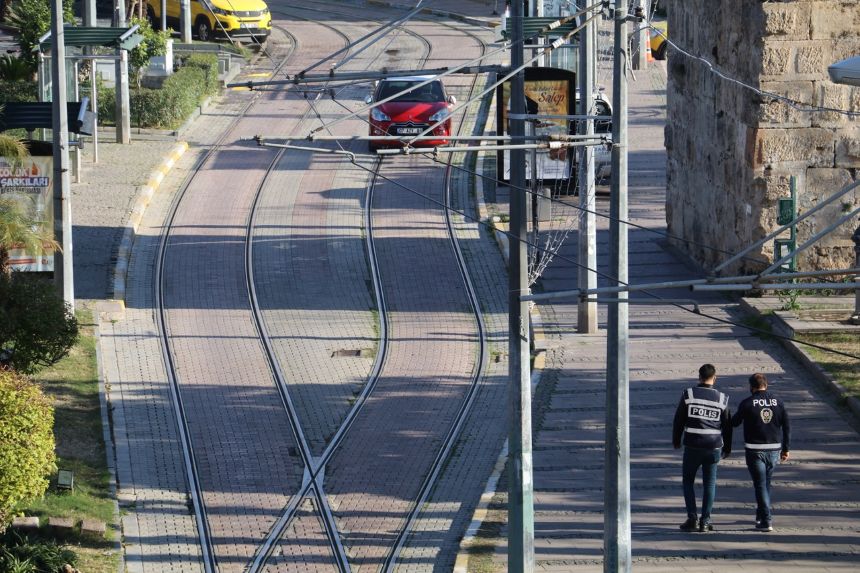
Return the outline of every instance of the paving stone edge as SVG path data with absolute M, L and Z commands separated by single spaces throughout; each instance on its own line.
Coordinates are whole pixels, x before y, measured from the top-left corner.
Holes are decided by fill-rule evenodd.
M 112 299 L 125 302 L 126 281 L 129 261 L 135 237 L 141 221 L 150 202 L 165 177 L 189 147 L 185 141 L 176 144 L 164 158 L 161 163 L 150 175 L 146 183 L 139 188 L 135 202 L 127 220 L 118 249 L 115 262 L 112 285 Z
M 110 498 L 113 506 L 113 523 L 107 526 L 114 531 L 115 535 L 112 544 L 118 556 L 117 573 L 123 573 L 125 569 L 124 563 L 125 559 L 122 543 L 121 517 L 118 500 L 116 461 L 115 457 L 116 453 L 112 433 L 113 426 L 110 422 L 110 407 L 102 356 L 100 337 L 101 316 L 98 308 L 92 310 L 93 314 L 96 359 L 97 365 L 100 412 L 107 467 L 109 476 L 108 485 Z
M 846 389 L 834 379 L 834 377 L 821 367 L 802 346 L 789 339 L 779 338 L 779 342 L 796 358 L 797 358 L 817 381 L 834 392 L 845 404 L 855 417 L 860 421 L 860 400 L 848 394 Z M 750 315 L 768 319 L 760 310 L 745 299 L 741 299 L 740 304 L 741 309 Z M 778 332 L 781 334 L 786 335 L 791 333 Z

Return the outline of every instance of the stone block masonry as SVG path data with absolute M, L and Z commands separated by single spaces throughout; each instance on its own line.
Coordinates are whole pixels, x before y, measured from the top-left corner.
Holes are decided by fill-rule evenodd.
M 668 153 L 666 214 L 669 232 L 683 238 L 674 243 L 707 269 L 776 228 L 777 200 L 789 196 L 789 177 L 798 179 L 798 208 L 804 212 L 857 179 L 860 166 L 860 118 L 829 111 L 806 112 L 717 77 L 702 62 L 671 50 L 668 65 L 666 146 Z M 668 7 L 670 38 L 684 50 L 709 61 L 721 72 L 744 83 L 809 105 L 860 112 L 860 89 L 829 82 L 827 68 L 831 63 L 860 53 L 860 4 L 852 0 L 790 0 L 768 3 L 746 0 L 669 0 Z M 856 225 L 849 222 L 798 258 L 799 269 L 850 268 L 854 255 L 850 238 Z M 799 244 L 846 212 L 860 205 L 860 193 L 852 193 L 798 226 Z M 745 261 L 730 272 L 749 272 L 762 269 L 755 261 Z M 752 255 L 763 260 L 773 260 L 772 243 Z

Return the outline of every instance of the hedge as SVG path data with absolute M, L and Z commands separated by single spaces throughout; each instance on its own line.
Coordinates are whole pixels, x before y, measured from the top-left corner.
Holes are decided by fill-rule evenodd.
M 131 123 L 134 127 L 177 129 L 194 111 L 206 97 L 216 94 L 219 88 L 217 55 L 209 54 L 196 54 L 181 60 L 181 67 L 172 75 L 165 80 L 161 89 L 140 88 L 130 90 Z M 112 87 L 99 91 L 99 107 L 98 111 L 100 124 L 115 124 L 115 91 Z
M 26 80 L 0 80 L 0 102 L 33 102 L 37 101 L 37 85 L 35 82 Z

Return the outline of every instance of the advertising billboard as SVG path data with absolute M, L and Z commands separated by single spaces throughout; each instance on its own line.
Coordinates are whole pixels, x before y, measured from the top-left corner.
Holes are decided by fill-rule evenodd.
M 5 198 L 10 197 L 20 203 L 33 224 L 41 227 L 49 237 L 53 235 L 53 156 L 32 156 L 27 158 L 19 165 L 12 165 L 4 158 L 0 156 L 0 195 Z M 13 270 L 34 272 L 53 271 L 53 253 L 49 251 L 41 254 L 28 252 L 13 245 L 10 251 L 10 265 Z
M 525 69 L 525 90 L 527 114 L 558 116 L 574 115 L 575 111 L 576 83 L 576 74 L 571 71 L 553 68 L 530 67 Z M 571 178 L 575 159 L 570 149 L 547 150 L 543 148 L 536 153 L 537 178 L 544 180 L 562 180 Z M 571 134 L 570 121 L 566 119 L 548 118 L 542 118 L 532 121 L 527 121 L 526 134 L 533 132 L 537 135 L 560 134 Z M 497 88 L 497 128 L 499 135 L 509 134 L 509 121 L 511 84 L 510 80 Z M 510 151 L 499 151 L 497 158 L 497 178 L 506 182 L 510 181 Z M 533 153 L 526 150 L 526 178 L 533 178 Z

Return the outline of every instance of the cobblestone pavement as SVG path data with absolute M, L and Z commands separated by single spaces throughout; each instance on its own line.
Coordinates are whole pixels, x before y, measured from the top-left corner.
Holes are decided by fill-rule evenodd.
M 631 495 L 634 571 L 656 571 L 846 571 L 856 567 L 860 543 L 857 519 L 860 515 L 859 471 L 856 421 L 850 418 L 775 341 L 759 339 L 743 328 L 722 324 L 712 319 L 743 321 L 735 305 L 717 297 L 698 297 L 702 316 L 669 305 L 656 307 L 630 306 Z M 537 566 L 543 571 L 601 571 L 603 547 L 603 449 L 605 406 L 605 335 L 576 335 L 576 306 L 569 304 L 541 305 L 544 324 L 551 338 L 546 367 L 535 403 L 535 509 Z M 683 388 L 695 384 L 698 366 L 708 361 L 717 366 L 719 388 L 730 395 L 733 408 L 748 394 L 747 377 L 755 371 L 768 374 L 773 392 L 787 403 L 793 426 L 792 460 L 780 466 L 774 475 L 775 532 L 766 535 L 754 529 L 755 500 L 743 458 L 742 436 L 736 436 L 733 456 L 720 464 L 713 534 L 684 534 L 677 530 L 685 516 L 680 477 L 681 454 L 671 448 L 671 419 Z M 665 230 L 663 210 L 665 153 L 662 148 L 662 120 L 665 109 L 665 69 L 658 64 L 639 76 L 630 86 L 630 219 L 651 229 Z M 697 276 L 663 246 L 660 238 L 644 230 L 630 229 L 630 279 L 637 283 L 690 278 Z M 576 266 L 558 258 L 545 273 L 540 285 L 547 291 L 575 288 Z M 606 219 L 598 218 L 598 265 L 608 271 Z M 561 254 L 569 260 L 577 260 L 576 238 L 572 234 Z M 659 291 L 659 296 L 691 298 L 690 291 Z M 606 199 L 597 201 L 599 210 L 609 212 Z M 505 566 L 503 553 L 495 559 L 499 570 Z M 601 308 L 601 326 L 605 324 L 605 308 Z

